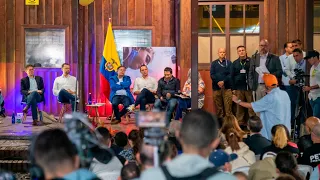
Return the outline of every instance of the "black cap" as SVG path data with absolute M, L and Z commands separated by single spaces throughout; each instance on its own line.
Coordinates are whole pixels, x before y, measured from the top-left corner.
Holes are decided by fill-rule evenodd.
M 313 57 L 318 57 L 319 59 L 319 52 L 315 50 L 311 50 L 313 51 L 308 51 L 306 56 L 303 58 L 307 60 Z

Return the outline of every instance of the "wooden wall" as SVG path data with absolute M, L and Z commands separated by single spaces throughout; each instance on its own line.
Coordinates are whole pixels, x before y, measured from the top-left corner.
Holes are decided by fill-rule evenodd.
M 311 48 L 307 47 L 308 41 L 306 34 L 306 11 L 307 9 L 306 0 L 264 0 L 264 16 L 263 29 L 261 29 L 261 37 L 268 39 L 271 47 L 271 52 L 277 54 L 283 54 L 283 44 L 288 41 L 291 41 L 298 38 L 303 42 L 305 49 L 306 50 Z M 191 18 L 191 0 L 180 1 L 180 29 L 179 34 L 181 43 L 179 48 L 181 69 L 185 70 L 191 67 L 191 24 L 189 23 Z M 205 67 L 201 66 L 200 72 L 206 84 L 206 89 L 205 93 L 206 97 L 204 109 L 215 113 L 215 106 L 213 102 L 210 74 L 210 66 Z M 180 75 L 181 80 L 186 79 L 185 75 L 182 71 Z M 220 0 L 225 2 L 236 1 L 234 0 Z
M 68 26 L 69 35 L 68 42 L 69 55 L 66 61 L 72 64 L 72 74 L 76 74 L 78 63 L 82 67 L 79 73 L 83 76 L 80 85 L 82 89 L 81 97 L 85 99 L 88 92 L 92 92 L 94 99 L 100 99 L 99 88 L 99 64 L 101 59 L 105 37 L 110 16 L 111 17 L 114 28 L 121 29 L 151 27 L 154 29 L 152 46 L 175 46 L 174 7 L 174 1 L 170 0 L 96 0 L 87 7 L 79 6 L 79 17 L 77 20 L 76 9 L 78 5 L 78 0 L 40 0 L 40 6 L 25 6 L 24 0 L 0 0 L 0 87 L 6 99 L 6 107 L 9 113 L 13 111 L 21 111 L 20 79 L 25 75 L 23 72 L 24 63 L 23 46 L 22 46 L 24 34 L 23 26 L 59 25 L 64 25 Z M 36 73 L 44 77 L 46 92 L 46 104 L 42 107 L 46 112 L 58 114 L 59 106 L 56 99 L 52 94 L 53 79 L 62 73 L 60 69 L 38 69 Z M 79 32 L 76 31 L 77 23 L 79 24 Z

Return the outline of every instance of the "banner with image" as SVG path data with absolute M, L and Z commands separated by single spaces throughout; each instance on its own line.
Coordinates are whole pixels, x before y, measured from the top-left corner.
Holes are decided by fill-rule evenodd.
M 123 60 L 122 64 L 127 68 L 126 75 L 130 76 L 132 81 L 132 86 L 133 88 L 134 81 L 137 77 L 141 77 L 140 66 L 144 64 L 148 66 L 149 76 L 153 77 L 157 80 L 163 77 L 165 68 L 168 67 L 172 68 L 174 77 L 176 77 L 176 47 L 123 47 Z

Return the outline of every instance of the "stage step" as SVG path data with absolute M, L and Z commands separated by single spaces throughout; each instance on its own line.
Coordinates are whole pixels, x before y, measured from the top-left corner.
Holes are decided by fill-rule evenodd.
M 30 167 L 29 156 L 29 149 L 30 141 L 28 140 L 0 140 L 0 169 L 6 171 L 16 173 L 27 173 Z

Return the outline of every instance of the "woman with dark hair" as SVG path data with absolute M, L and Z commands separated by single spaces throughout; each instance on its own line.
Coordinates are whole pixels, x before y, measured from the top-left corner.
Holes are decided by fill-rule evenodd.
M 140 68 L 143 65 L 147 65 L 151 63 L 153 59 L 154 55 L 154 50 L 150 47 L 130 47 L 124 49 L 123 66 L 127 68 L 130 68 L 135 70 Z
M 129 132 L 128 138 L 129 144 L 132 150 L 133 150 L 133 154 L 136 155 L 138 151 L 142 141 L 141 136 L 141 134 L 139 130 L 133 130 Z
M 281 151 L 287 151 L 294 154 L 294 156 L 298 157 L 299 153 L 299 149 L 297 147 L 293 147 L 288 144 L 289 140 L 288 131 L 286 128 L 286 126 L 280 125 L 274 125 L 271 131 L 273 137 L 272 138 L 272 144 L 264 149 L 261 155 L 260 159 L 264 159 L 264 156 L 271 153 L 275 155 Z
M 170 161 L 176 157 L 178 153 L 176 146 L 170 141 L 166 141 L 162 143 L 159 148 L 159 152 L 160 152 L 159 154 L 160 164 L 163 164 L 169 161 Z
M 224 148 L 228 146 L 228 142 L 226 140 L 226 135 L 227 131 L 231 129 L 235 129 L 239 134 L 241 138 L 246 138 L 247 134 L 241 129 L 238 123 L 238 121 L 234 115 L 228 115 L 223 118 L 223 123 L 219 131 L 220 143 L 221 148 L 226 149 Z
M 229 163 L 232 165 L 232 169 L 234 169 L 245 166 L 249 166 L 256 162 L 255 154 L 251 151 L 250 151 L 248 146 L 243 142 L 242 143 L 242 138 L 238 132 L 234 129 L 233 128 L 229 130 L 228 130 L 226 134 L 226 138 L 228 143 L 228 147 L 224 150 L 229 154 L 230 154 L 234 153 L 238 155 L 238 158 Z
M 297 162 L 295 157 L 289 152 L 285 151 L 281 151 L 283 152 L 279 152 L 276 157 L 275 162 L 277 169 L 278 172 L 281 173 L 292 175 L 296 180 L 301 180 L 305 179 L 299 174 L 297 167 L 298 168 Z

